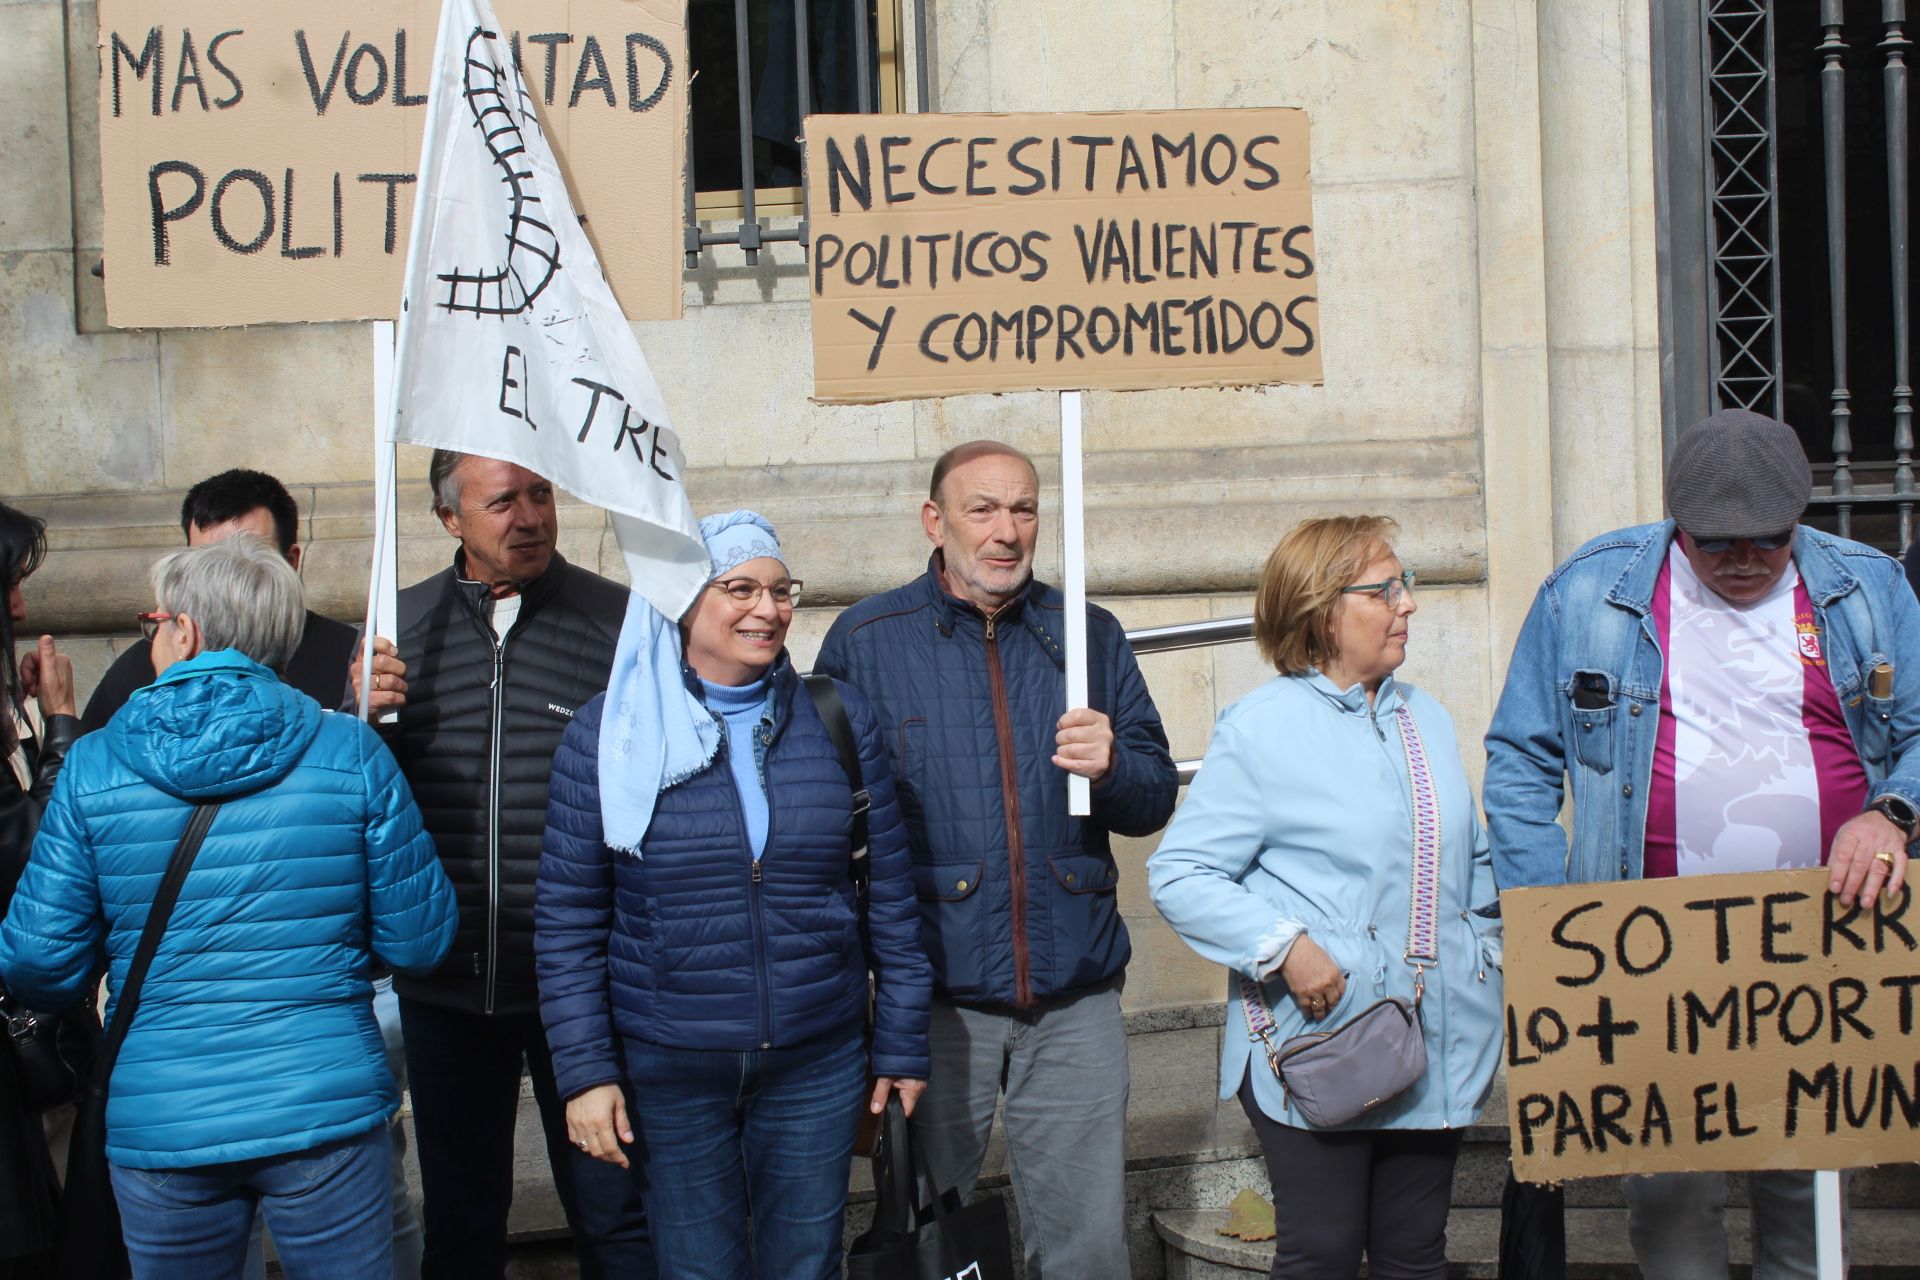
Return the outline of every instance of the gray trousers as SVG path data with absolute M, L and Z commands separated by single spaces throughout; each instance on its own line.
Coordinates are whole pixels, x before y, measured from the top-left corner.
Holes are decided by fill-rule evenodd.
M 1729 1273 L 1729 1247 L 1724 1222 L 1728 1174 L 1712 1172 L 1646 1175 L 1624 1178 L 1622 1185 L 1629 1212 L 1629 1233 L 1645 1280 L 1725 1280 Z M 1796 1170 L 1751 1173 L 1753 1280 L 1816 1280 L 1817 1267 L 1813 1173 Z M 1846 1173 L 1842 1172 L 1843 1224 L 1845 1215 Z
M 1125 1221 L 1125 1124 L 1130 1075 L 1118 980 L 1057 1000 L 1041 1002 L 1032 1013 L 962 1007 L 935 1000 L 931 1020 L 932 1077 L 913 1117 L 914 1135 L 939 1185 L 970 1197 L 978 1178 L 991 1132 L 996 1101 L 1004 1089 L 1004 1131 L 1029 1280 L 1125 1280 L 1130 1274 Z

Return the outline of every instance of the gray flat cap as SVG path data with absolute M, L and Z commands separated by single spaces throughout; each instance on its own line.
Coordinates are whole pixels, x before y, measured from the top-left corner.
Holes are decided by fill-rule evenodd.
M 1796 524 L 1807 507 L 1812 491 L 1811 468 L 1796 432 L 1784 422 L 1750 411 L 1736 409 L 1719 411 L 1684 430 L 1675 445 L 1667 467 L 1666 494 L 1669 511 L 1679 528 L 1698 539 L 1747 538 L 1784 532 Z

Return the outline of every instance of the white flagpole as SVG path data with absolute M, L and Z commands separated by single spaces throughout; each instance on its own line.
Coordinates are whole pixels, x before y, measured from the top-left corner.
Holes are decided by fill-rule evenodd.
M 407 346 L 396 342 L 396 322 L 377 321 L 373 324 L 375 401 L 374 540 L 366 623 L 362 639 L 361 666 L 363 677 L 358 703 L 360 717 L 367 720 L 373 640 L 383 627 L 390 638 L 397 615 L 397 543 L 395 451 L 396 421 L 402 398 L 398 393 L 410 375 Z M 453 7 L 450 0 L 442 0 L 421 148 L 408 241 L 408 270 L 421 252 L 439 163 L 440 119 L 447 106 L 441 99 L 445 60 Z M 408 303 L 404 288 L 398 326 L 406 326 Z M 389 723 L 398 717 L 388 712 L 382 719 Z
M 392 636 L 397 616 L 397 543 L 395 447 L 385 428 L 389 418 L 394 387 L 394 322 L 373 321 L 374 393 L 374 524 L 367 613 L 361 643 L 361 670 L 364 674 L 372 670 L 374 636 Z M 369 719 L 368 681 L 363 678 L 358 695 L 359 716 L 364 720 Z M 387 723 L 398 718 L 390 710 L 381 717 Z
M 1086 659 L 1086 573 L 1084 527 L 1084 490 L 1082 472 L 1082 392 L 1070 391 L 1060 393 L 1061 487 L 1064 570 L 1066 674 L 1066 701 L 1068 709 L 1085 707 L 1088 703 L 1088 680 Z M 1082 817 L 1091 815 L 1090 779 L 1069 773 L 1069 814 Z
M 1817 1269 L 1819 1280 L 1845 1280 L 1842 1198 L 1840 1173 L 1834 1169 L 1815 1172 L 1816 1241 Z

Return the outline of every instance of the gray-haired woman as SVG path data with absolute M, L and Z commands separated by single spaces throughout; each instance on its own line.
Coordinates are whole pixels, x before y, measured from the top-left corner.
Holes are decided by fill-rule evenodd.
M 388 1123 L 399 1103 L 371 1006 L 373 960 L 410 972 L 432 968 L 452 945 L 454 900 L 408 787 L 383 743 L 359 720 L 325 711 L 276 677 L 301 638 L 305 607 L 299 579 L 279 553 L 246 535 L 165 556 L 153 571 L 157 608 L 139 618 L 152 643 L 157 682 L 135 693 L 104 729 L 78 741 L 49 803 L 28 866 L 0 932 L 0 975 L 17 994 L 41 1007 L 59 1008 L 83 998 L 103 947 L 112 991 L 121 991 L 157 886 L 196 804 L 223 802 L 184 882 L 112 1074 L 106 1118 L 108 1157 L 135 1276 L 199 1280 L 239 1275 L 256 1206 L 263 1212 L 289 1277 L 363 1277 L 390 1274 Z

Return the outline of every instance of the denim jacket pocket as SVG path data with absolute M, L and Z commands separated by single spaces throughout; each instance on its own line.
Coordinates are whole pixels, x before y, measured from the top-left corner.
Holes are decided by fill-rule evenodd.
M 1597 773 L 1609 773 L 1614 766 L 1615 744 L 1615 719 L 1619 709 L 1616 704 L 1595 708 L 1572 707 L 1570 711 L 1575 755 L 1582 764 Z

